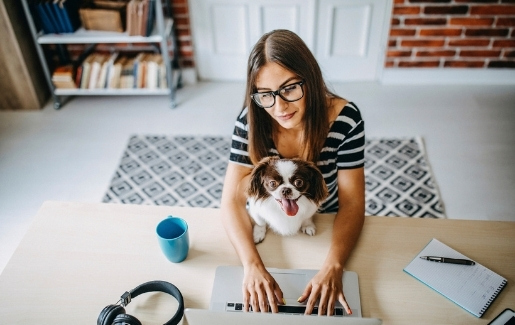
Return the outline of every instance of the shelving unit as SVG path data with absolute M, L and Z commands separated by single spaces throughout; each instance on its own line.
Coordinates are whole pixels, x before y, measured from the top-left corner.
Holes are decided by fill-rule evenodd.
M 155 27 L 151 35 L 147 37 L 141 36 L 129 36 L 127 32 L 122 33 L 112 32 L 86 30 L 81 27 L 76 32 L 68 34 L 44 34 L 42 30 L 37 30 L 35 23 L 28 5 L 28 0 L 21 0 L 36 47 L 37 53 L 42 65 L 45 76 L 53 97 L 55 109 L 60 109 L 63 102 L 60 97 L 65 96 L 100 96 L 98 95 L 117 96 L 148 95 L 166 95 L 170 96 L 170 107 L 174 108 L 176 104 L 175 99 L 175 89 L 173 71 L 168 49 L 168 41 L 171 40 L 174 47 L 176 46 L 173 31 L 173 21 L 170 17 L 165 19 L 163 13 L 162 0 L 150 0 L 156 2 L 155 8 L 156 12 L 156 20 Z M 138 43 L 159 44 L 159 49 L 166 67 L 168 89 L 57 89 L 52 81 L 52 72 L 49 67 L 42 46 L 54 44 L 58 45 L 75 44 L 119 44 L 117 43 L 133 44 Z

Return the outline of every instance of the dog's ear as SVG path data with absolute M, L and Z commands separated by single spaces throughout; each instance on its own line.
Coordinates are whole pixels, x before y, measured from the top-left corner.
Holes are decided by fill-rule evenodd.
M 248 197 L 257 197 L 257 198 L 266 196 L 267 194 L 266 190 L 263 185 L 263 179 L 265 172 L 269 165 L 273 163 L 277 158 L 275 157 L 266 157 L 260 160 L 253 170 L 250 177 L 249 185 L 247 189 L 247 193 L 246 193 Z
M 318 168 L 314 163 L 307 161 L 301 160 L 296 162 L 302 164 L 303 164 L 306 169 L 309 170 L 312 176 L 309 181 L 309 193 L 312 197 L 311 198 L 318 206 L 327 198 L 328 194 L 328 189 L 322 174 Z

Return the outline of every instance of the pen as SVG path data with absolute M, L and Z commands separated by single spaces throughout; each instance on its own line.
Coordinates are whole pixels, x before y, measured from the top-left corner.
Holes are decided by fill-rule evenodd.
M 459 259 L 443 257 L 429 256 L 422 256 L 419 258 L 426 260 L 434 262 L 447 263 L 453 264 L 470 265 L 475 265 L 475 262 L 467 259 Z

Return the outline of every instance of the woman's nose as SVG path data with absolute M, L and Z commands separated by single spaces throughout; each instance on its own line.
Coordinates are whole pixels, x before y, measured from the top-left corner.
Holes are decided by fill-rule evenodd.
M 288 107 L 288 102 L 286 101 L 281 97 L 277 95 L 275 99 L 275 105 L 278 110 L 283 111 Z

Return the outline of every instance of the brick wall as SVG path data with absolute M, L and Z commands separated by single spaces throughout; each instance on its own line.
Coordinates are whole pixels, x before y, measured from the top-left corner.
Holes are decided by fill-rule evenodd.
M 385 67 L 392 68 L 426 67 L 431 68 L 515 68 L 515 0 L 394 0 L 391 26 L 385 63 Z
M 182 67 L 187 68 L 194 67 L 194 55 L 193 51 L 190 21 L 189 11 L 188 4 L 188 0 L 170 0 L 172 7 L 172 16 L 174 20 L 176 37 L 178 42 L 179 52 L 179 63 Z

